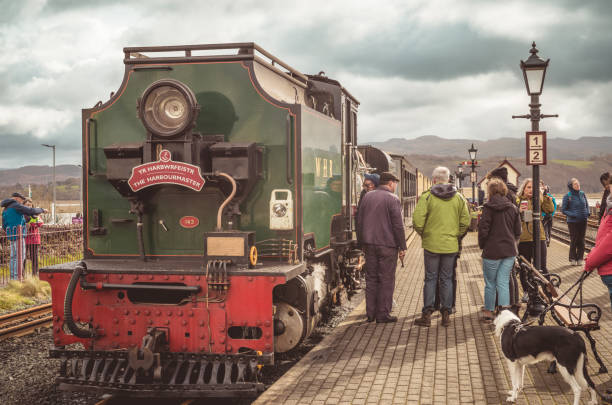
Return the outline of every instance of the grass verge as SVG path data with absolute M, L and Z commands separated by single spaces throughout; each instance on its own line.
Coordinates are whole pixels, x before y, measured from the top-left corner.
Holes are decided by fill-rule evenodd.
M 50 301 L 51 295 L 51 288 L 49 284 L 36 278 L 28 278 L 22 282 L 16 281 L 11 281 L 4 287 L 0 288 L 0 312 L 5 312 L 12 311 L 36 304 Z
M 585 169 L 590 167 L 593 166 L 594 162 L 593 161 L 573 160 L 565 160 L 553 159 L 555 160 L 550 160 L 554 163 L 560 164 L 573 167 Z

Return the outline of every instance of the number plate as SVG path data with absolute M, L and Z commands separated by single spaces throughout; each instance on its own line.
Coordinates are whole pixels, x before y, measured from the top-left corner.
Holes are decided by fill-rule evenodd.
M 546 131 L 541 131 L 539 132 L 526 132 L 526 165 L 546 165 Z

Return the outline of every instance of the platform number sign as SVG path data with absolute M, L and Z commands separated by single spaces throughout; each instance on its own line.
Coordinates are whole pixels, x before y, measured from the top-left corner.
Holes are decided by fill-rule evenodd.
M 471 172 L 470 175 L 470 180 L 472 183 L 476 183 L 477 181 L 477 173 L 475 172 Z
M 546 131 L 541 131 L 539 132 L 526 132 L 526 165 L 546 165 Z

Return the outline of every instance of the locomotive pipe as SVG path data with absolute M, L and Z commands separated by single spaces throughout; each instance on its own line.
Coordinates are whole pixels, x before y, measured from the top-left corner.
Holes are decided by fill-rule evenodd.
M 139 214 L 138 216 L 137 231 L 137 235 L 139 254 L 141 260 L 146 261 L 146 259 L 144 249 L 143 227 L 143 223 L 142 214 Z
M 224 177 L 232 184 L 232 191 L 228 197 L 221 205 L 219 208 L 217 216 L 217 224 L 216 231 L 222 231 L 222 214 L 223 210 L 229 203 L 232 200 L 236 193 L 237 187 L 236 181 L 229 175 L 225 173 L 221 172 L 216 172 L 214 175 Z
M 104 289 L 136 290 L 144 290 L 167 291 L 183 291 L 192 293 L 196 293 L 201 290 L 201 286 L 182 286 L 168 285 L 146 284 L 124 284 L 102 283 L 94 283 L 82 281 L 80 284 L 83 289 L 95 289 L 99 290 Z
M 94 330 L 80 328 L 74 321 L 72 313 L 72 305 L 74 293 L 77 283 L 83 274 L 85 269 L 85 265 L 83 262 L 79 262 L 72 275 L 67 288 L 64 303 L 64 322 L 72 334 L 80 338 L 93 338 L 97 336 Z

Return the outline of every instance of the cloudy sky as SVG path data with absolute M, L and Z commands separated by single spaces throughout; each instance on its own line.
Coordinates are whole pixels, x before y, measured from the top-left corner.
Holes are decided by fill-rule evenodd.
M 434 135 L 449 138 L 492 139 L 502 137 L 522 137 L 529 126 L 529 120 L 511 120 L 511 115 L 528 113 L 528 101 L 519 67 L 519 60 L 528 58 L 531 43 L 534 39 L 542 57 L 551 59 L 542 99 L 543 113 L 560 113 L 560 118 L 546 120 L 540 125 L 551 137 L 612 136 L 612 24 L 612 1 L 606 0 L 491 1 L 487 0 L 430 0 L 378 1 L 334 0 L 293 2 L 270 0 L 247 1 L 179 0 L 0 0 L 0 169 L 33 164 L 50 164 L 51 154 L 41 143 L 57 144 L 57 163 L 81 163 L 80 110 L 105 99 L 120 86 L 123 75 L 123 46 L 168 45 L 253 41 L 306 74 L 322 71 L 339 81 L 360 100 L 360 142 Z

